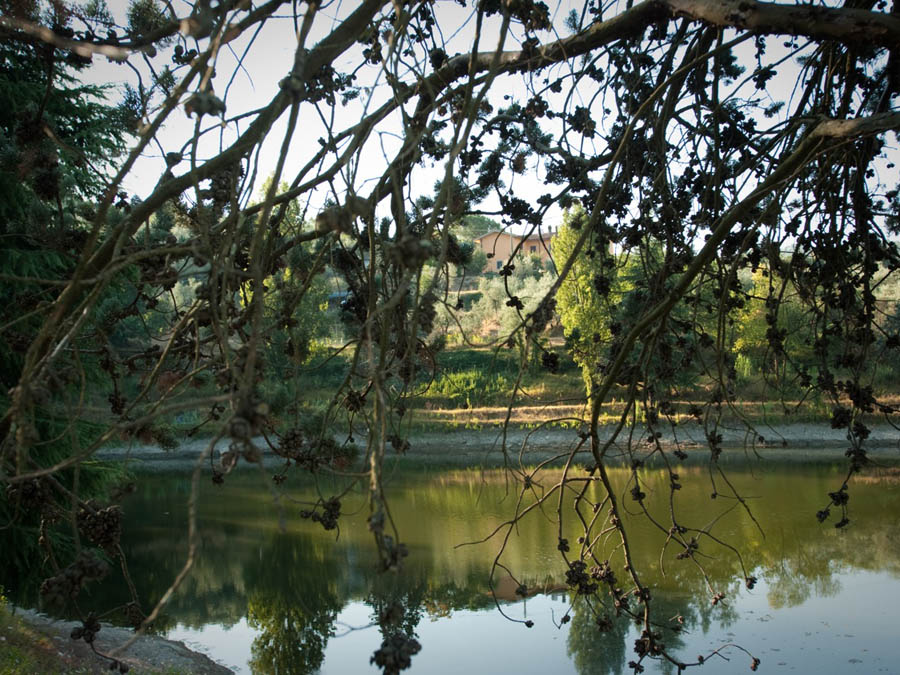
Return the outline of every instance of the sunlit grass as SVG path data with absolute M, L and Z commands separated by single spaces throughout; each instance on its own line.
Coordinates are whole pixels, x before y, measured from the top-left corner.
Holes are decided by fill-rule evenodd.
M 472 429 L 495 426 L 507 423 L 520 427 L 528 428 L 544 425 L 551 427 L 576 427 L 588 422 L 590 413 L 585 404 L 558 404 L 550 403 L 530 405 L 500 405 L 465 408 L 444 408 L 426 401 L 422 406 L 413 411 L 413 428 L 430 429 L 437 427 Z M 735 423 L 743 420 L 755 424 L 784 424 L 807 423 L 826 424 L 830 422 L 831 407 L 823 403 L 819 404 L 807 403 L 800 406 L 798 401 L 743 401 L 723 408 L 722 423 Z M 687 412 L 693 406 L 703 406 L 702 400 L 673 401 L 677 413 L 669 419 L 681 426 L 696 424 L 698 420 Z M 603 406 L 599 419 L 601 425 L 618 424 L 624 409 L 624 402 L 615 400 Z M 868 416 L 869 423 L 883 422 L 883 417 L 875 414 Z M 658 426 L 665 429 L 669 421 L 662 418 Z M 638 421 L 642 421 L 642 416 L 638 413 Z

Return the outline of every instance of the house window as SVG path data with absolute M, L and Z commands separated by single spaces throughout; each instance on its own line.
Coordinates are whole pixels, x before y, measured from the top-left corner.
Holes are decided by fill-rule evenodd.
M 499 271 L 503 266 L 503 262 L 501 261 L 497 261 L 496 266 L 496 267 Z
M 537 253 L 537 247 L 536 245 L 532 245 L 531 247 L 530 245 L 530 253 Z

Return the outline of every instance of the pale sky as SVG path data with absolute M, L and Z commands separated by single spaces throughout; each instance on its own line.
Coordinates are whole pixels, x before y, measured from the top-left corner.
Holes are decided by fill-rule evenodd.
M 266 22 L 247 53 L 241 69 L 237 67 L 238 59 L 249 44 L 251 36 L 244 36 L 227 45 L 220 53 L 213 82 L 216 94 L 226 99 L 228 118 L 265 106 L 277 92 L 278 83 L 292 66 L 296 44 L 293 21 L 287 10 Z M 391 94 L 379 67 L 369 66 L 360 69 L 356 84 L 365 87 L 361 97 L 347 105 L 303 104 L 282 180 L 290 182 L 297 171 L 320 146 L 316 139 L 326 137 L 322 117 L 334 116 L 335 129 L 339 131 L 358 122 L 366 109 L 375 109 Z M 372 180 L 378 177 L 401 143 L 399 116 L 385 120 L 369 139 L 360 159 L 354 186 L 359 194 L 368 194 Z M 474 28 L 473 9 L 461 7 L 452 0 L 443 0 L 434 5 L 447 54 L 470 51 Z M 145 197 L 154 187 L 164 167 L 159 149 L 152 145 L 124 184 L 129 192 Z M 244 119 L 222 127 L 218 118 L 203 117 L 203 128 L 210 129 L 198 146 L 198 159 L 214 155 L 220 147 L 225 147 L 248 125 Z M 254 156 L 257 168 L 254 196 L 258 195 L 261 183 L 272 173 L 285 130 L 287 113 L 275 123 L 258 156 Z M 193 134 L 194 121 L 180 108 L 173 112 L 158 138 L 165 152 L 181 151 Z M 93 81 L 135 85 L 137 77 L 132 69 L 96 56 L 88 77 Z M 357 7 L 355 2 L 331 2 L 318 13 L 309 42 L 309 47 L 329 32 L 336 22 Z M 523 102 L 530 96 L 522 86 L 522 75 L 498 78 L 491 90 L 490 100 L 496 109 L 506 104 L 506 93 Z M 425 166 L 416 167 L 411 178 L 412 196 L 432 195 L 434 182 L 444 176 L 444 164 L 433 166 L 428 159 Z M 798 83 L 797 66 L 785 66 L 766 88 L 772 100 L 787 100 Z M 516 186 L 529 196 L 558 191 L 558 186 L 543 186 L 543 164 L 531 164 L 526 175 L 515 176 Z M 556 4 L 551 11 L 556 34 L 545 31 L 538 34 L 541 40 L 549 41 L 569 33 L 562 23 L 569 10 L 582 4 L 570 0 Z M 734 50 L 747 68 L 739 94 L 747 96 L 756 92 L 748 82 L 755 59 L 752 41 L 747 41 Z M 152 59 L 136 55 L 131 61 L 146 78 L 150 64 L 157 70 L 170 63 L 171 49 L 165 49 Z M 500 19 L 496 16 L 486 20 L 480 51 L 495 49 Z M 360 63 L 362 46 L 356 45 L 334 67 L 340 72 L 349 72 Z M 775 60 L 787 53 L 779 37 L 769 38 L 767 58 Z M 125 22 L 126 0 L 110 0 L 109 8 L 119 21 Z M 544 226 L 557 226 L 562 215 L 558 207 L 548 213 Z M 594 101 L 591 110 L 603 130 L 603 101 Z M 329 195 L 323 190 L 312 196 L 311 215 Z M 761 128 L 777 124 L 782 116 L 758 120 Z M 178 0 L 173 3 L 181 17 L 191 10 Z M 590 97 L 595 91 L 585 87 L 574 94 Z M 600 135 L 594 141 L 598 152 L 606 150 Z M 187 171 L 187 161 L 174 168 L 177 175 Z M 498 209 L 498 202 L 492 198 L 483 208 Z M 507 40 L 506 49 L 517 49 L 517 41 Z M 535 76 L 539 88 L 547 71 Z M 387 205 L 384 201 L 378 214 L 387 216 Z M 894 144 L 892 156 L 897 157 L 895 137 L 890 139 Z M 725 40 L 734 36 L 734 32 L 726 31 Z M 176 77 L 186 69 L 175 70 Z
M 293 62 L 296 40 L 292 18 L 283 12 L 265 24 L 244 58 L 242 69 L 237 67 L 238 59 L 249 44 L 249 35 L 234 41 L 220 54 L 213 83 L 217 96 L 226 96 L 228 119 L 267 104 L 277 92 L 279 82 L 289 70 Z M 322 116 L 334 116 L 335 128 L 339 131 L 360 121 L 365 109 L 373 110 L 384 102 L 390 91 L 379 68 L 370 65 L 359 72 L 356 84 L 365 87 L 361 96 L 345 107 L 339 103 L 333 109 L 322 101 L 318 107 L 303 104 L 282 180 L 291 181 L 296 172 L 320 146 L 316 139 L 326 137 Z M 401 142 L 401 128 L 397 115 L 381 124 L 378 132 L 371 136 L 361 157 L 355 187 L 363 195 L 370 190 L 370 182 L 381 174 L 386 164 L 385 156 L 392 158 Z M 437 2 L 440 29 L 447 43 L 448 54 L 470 50 L 474 27 L 471 10 L 451 1 Z M 161 152 L 152 145 L 126 181 L 125 188 L 140 197 L 149 194 L 164 169 Z M 188 117 L 182 108 L 172 113 L 158 137 L 165 152 L 180 151 L 193 134 L 195 120 Z M 199 145 L 198 159 L 214 155 L 220 146 L 226 147 L 247 124 L 241 122 L 222 128 L 218 118 L 203 118 L 203 127 L 212 130 Z M 272 173 L 284 135 L 287 113 L 273 127 L 259 155 L 255 195 L 264 179 Z M 93 82 L 136 85 L 137 77 L 129 67 L 96 57 L 87 77 Z M 314 44 L 356 5 L 350 2 L 335 2 L 319 12 L 308 44 Z M 426 160 L 426 165 L 414 168 L 411 188 L 415 195 L 432 195 L 434 183 L 444 176 L 444 166 Z M 517 77 L 498 80 L 492 88 L 490 98 L 495 108 L 504 104 L 503 95 L 509 93 L 520 99 L 527 94 L 511 88 L 521 86 Z M 131 60 L 145 77 L 149 70 L 146 60 L 157 70 L 170 63 L 170 50 L 163 50 L 153 59 L 135 55 Z M 349 72 L 360 63 L 362 46 L 354 46 L 335 67 L 339 72 Z M 483 51 L 496 47 L 499 18 L 489 20 L 479 49 Z M 113 0 L 108 4 L 115 17 L 124 23 L 127 1 Z M 527 192 L 546 191 L 537 177 L 517 176 L 516 181 L 534 182 L 535 187 Z M 567 3 L 555 10 L 556 23 L 561 31 Z M 189 164 L 185 162 L 175 168 L 176 174 L 184 172 Z M 542 32 L 541 39 L 555 39 L 552 33 Z M 558 210 L 549 224 L 556 225 L 560 217 Z M 181 16 L 190 11 L 175 3 Z M 506 49 L 517 49 L 516 43 L 508 41 Z M 324 192 L 316 196 L 320 204 L 327 196 Z M 498 209 L 496 200 L 486 208 Z

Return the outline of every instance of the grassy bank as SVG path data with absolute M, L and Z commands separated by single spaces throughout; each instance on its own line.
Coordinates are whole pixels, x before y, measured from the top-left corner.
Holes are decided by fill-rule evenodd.
M 577 427 L 586 423 L 590 414 L 584 403 L 577 404 L 557 403 L 532 403 L 525 399 L 522 404 L 509 408 L 508 404 L 473 408 L 443 408 L 427 405 L 413 411 L 412 430 L 430 430 L 477 429 L 498 426 L 506 422 L 516 427 L 528 429 L 543 425 L 554 427 Z M 820 424 L 830 424 L 831 411 L 828 406 L 807 404 L 804 408 L 784 408 L 781 402 L 771 401 L 738 402 L 723 412 L 722 423 L 733 424 L 745 420 L 754 425 L 786 425 L 799 423 Z M 673 401 L 677 412 L 670 418 L 682 426 L 696 423 L 697 418 L 688 413 L 692 407 L 702 405 L 701 401 Z M 614 400 L 604 405 L 598 422 L 603 426 L 617 424 L 625 407 L 622 401 Z M 873 415 L 870 420 L 874 423 L 884 419 Z M 669 422 L 662 420 L 659 425 L 666 428 Z
M 111 669 L 109 660 L 97 656 L 83 640 L 71 640 L 70 634 L 77 622 L 58 621 L 28 610 L 13 614 L 9 603 L 0 594 L 0 675 L 96 675 L 121 671 Z M 231 671 L 209 659 L 206 655 L 194 652 L 181 643 L 167 640 L 162 637 L 143 635 L 131 646 L 125 659 L 128 663 L 127 670 L 131 675 L 180 675 L 186 673 L 201 675 L 225 675 Z M 103 624 L 95 643 L 99 652 L 106 653 L 123 644 L 132 636 L 132 630 Z
M 421 372 L 402 400 L 407 412 L 401 421 L 402 433 L 492 429 L 507 423 L 522 430 L 543 426 L 569 428 L 582 426 L 589 417 L 581 371 L 560 345 L 552 348 L 559 358 L 559 370 L 553 374 L 533 363 L 522 371 L 517 350 L 462 347 L 447 348 L 437 354 L 433 368 Z M 302 366 L 267 377 L 260 385 L 261 395 L 270 408 L 276 428 L 281 432 L 295 425 L 297 419 L 308 419 L 325 411 L 345 382 L 350 355 L 319 353 Z M 755 426 L 805 424 L 830 424 L 833 404 L 824 400 L 802 400 L 805 393 L 799 390 L 779 400 L 760 377 L 742 377 L 738 384 L 740 401 L 722 409 L 721 423 L 738 424 L 743 420 Z M 697 412 L 705 409 L 714 388 L 711 383 L 698 382 L 679 389 L 669 418 L 680 426 L 697 424 Z M 175 442 L 207 418 L 205 410 L 196 410 L 163 420 L 153 427 Z M 615 386 L 601 411 L 601 425 L 617 424 L 625 408 L 626 389 Z M 896 406 L 900 403 L 900 394 L 887 387 L 875 392 L 881 402 Z M 212 382 L 208 382 L 195 392 L 201 395 L 219 393 Z M 366 384 L 359 378 L 350 384 L 358 394 Z M 883 416 L 870 415 L 867 424 L 883 422 Z M 508 398 L 517 385 L 515 405 L 510 407 Z M 669 421 L 661 416 L 658 427 L 666 428 Z M 400 388 L 399 380 L 390 380 L 388 387 Z M 198 430 L 200 436 L 207 434 L 212 424 Z M 293 404 L 299 400 L 304 402 L 299 413 Z M 639 412 L 637 422 L 644 422 Z
M 94 672 L 89 666 L 79 664 L 66 657 L 59 644 L 55 643 L 52 637 L 37 630 L 12 613 L 4 598 L 0 595 L 0 675 L 19 675 L 27 673 L 57 675 L 81 675 Z
M 476 428 L 508 422 L 526 428 L 548 422 L 556 426 L 575 426 L 586 418 L 584 381 L 580 369 L 559 345 L 553 349 L 559 357 L 559 371 L 551 373 L 537 365 L 525 368 L 519 378 L 520 364 L 517 350 L 462 347 L 444 349 L 437 356 L 433 373 L 424 373 L 406 401 L 408 409 L 414 413 L 414 424 L 426 428 Z M 723 409 L 723 421 L 745 419 L 753 423 L 781 424 L 802 423 L 829 423 L 832 410 L 830 402 L 819 400 L 801 400 L 805 393 L 799 389 L 786 399 L 775 399 L 761 377 L 745 377 L 738 383 L 741 401 Z M 321 394 L 318 400 L 327 401 L 342 381 L 346 366 L 343 356 L 330 361 L 310 364 L 304 380 L 304 391 Z M 675 412 L 671 418 L 681 424 L 693 421 L 692 409 L 703 406 L 711 397 L 713 383 L 699 382 L 681 388 L 672 404 Z M 625 387 L 614 387 L 601 415 L 601 424 L 614 424 L 624 410 Z M 880 399 L 889 404 L 900 404 L 900 392 L 876 391 Z M 514 408 L 509 411 L 509 396 L 517 381 L 519 389 Z M 872 415 L 872 422 L 881 419 Z

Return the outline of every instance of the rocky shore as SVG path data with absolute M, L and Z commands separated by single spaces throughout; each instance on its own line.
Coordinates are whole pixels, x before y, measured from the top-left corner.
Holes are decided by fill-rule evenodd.
M 206 655 L 188 648 L 183 642 L 170 640 L 154 635 L 142 635 L 126 650 L 116 658 L 128 665 L 131 675 L 155 673 L 190 673 L 194 675 L 228 675 L 234 671 L 217 663 Z M 16 609 L 12 618 L 19 620 L 33 632 L 43 636 L 43 648 L 57 663 L 78 673 L 110 673 L 109 660 L 97 656 L 83 640 L 72 640 L 71 635 L 73 628 L 80 626 L 80 622 L 56 620 L 32 610 Z M 96 634 L 95 645 L 98 651 L 108 653 L 127 642 L 134 635 L 129 629 L 102 624 L 101 630 Z

